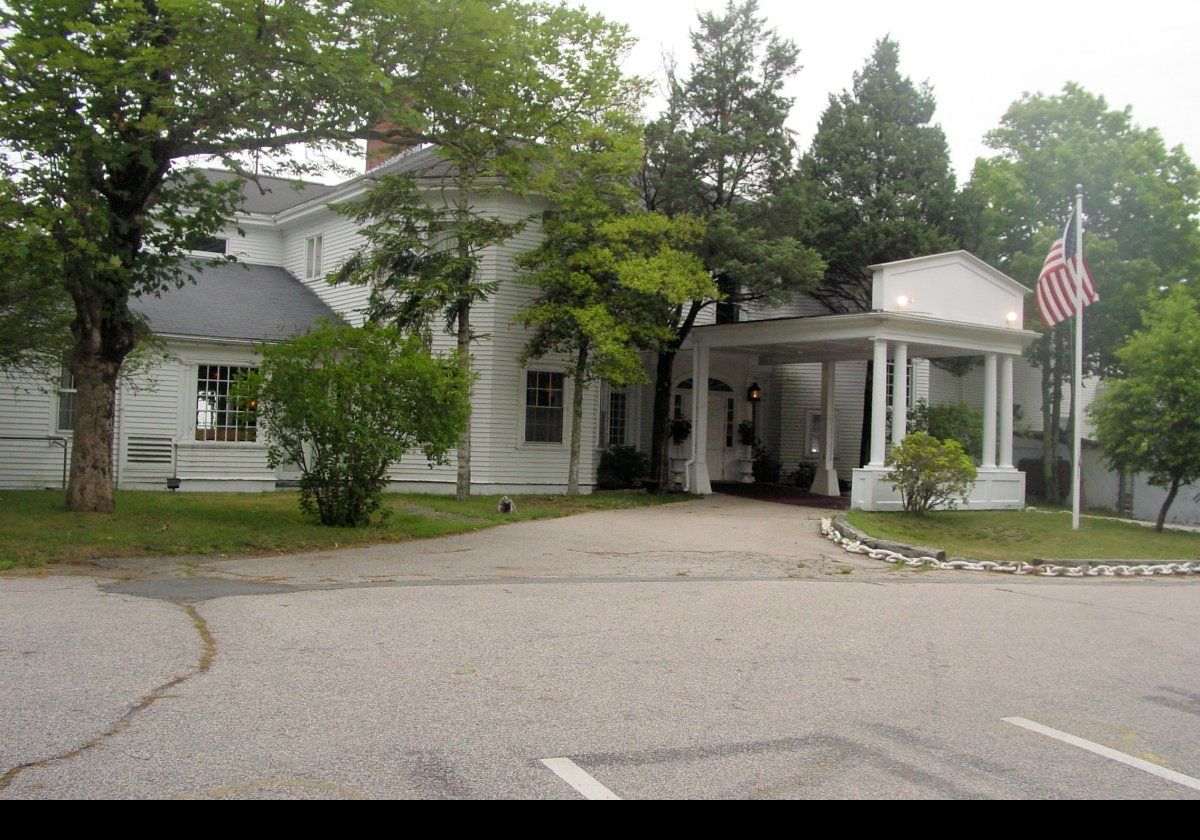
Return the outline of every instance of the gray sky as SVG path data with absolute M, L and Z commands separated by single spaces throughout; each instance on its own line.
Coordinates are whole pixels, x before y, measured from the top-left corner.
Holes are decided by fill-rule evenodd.
M 1011 0 L 1001 4 L 940 0 L 839 0 L 816 3 L 799 0 L 759 0 L 760 10 L 770 24 L 799 45 L 802 69 L 787 87 L 795 102 L 790 124 L 802 149 L 808 147 L 830 94 L 850 87 L 853 72 L 863 66 L 877 39 L 889 33 L 901 46 L 901 71 L 918 82 L 929 80 L 939 103 L 935 119 L 946 131 L 953 165 L 961 183 L 969 177 L 975 158 L 986 153 L 982 135 L 996 126 L 1009 105 L 1024 92 L 1056 93 L 1070 80 L 1106 97 L 1110 107 L 1131 107 L 1136 124 L 1159 129 L 1169 147 L 1182 144 L 1192 159 L 1200 164 L 1200 54 L 1195 43 L 1200 36 L 1200 0 L 1141 0 L 1137 3 Z M 639 42 L 626 63 L 626 71 L 662 81 L 663 52 L 674 54 L 683 73 L 691 60 L 688 32 L 696 23 L 696 10 L 724 8 L 722 0 L 571 0 L 628 25 Z M 649 116 L 661 109 L 661 97 L 648 103 Z M 362 161 L 337 159 L 356 170 Z M 330 173 L 322 180 L 339 181 L 345 175 Z
M 1193 160 L 1200 160 L 1200 61 L 1195 43 L 1200 35 L 1200 3 L 1195 0 L 1142 0 L 1136 3 L 1008 0 L 1002 4 L 924 0 L 846 0 L 816 3 L 793 0 L 759 0 L 761 14 L 784 35 L 798 43 L 803 70 L 788 85 L 795 104 L 790 124 L 803 148 L 807 148 L 831 93 L 849 87 L 853 72 L 864 64 L 877 38 L 889 33 L 901 47 L 901 70 L 916 81 L 931 81 L 939 104 L 936 118 L 947 134 L 954 167 L 961 181 L 967 178 L 976 157 L 985 153 L 981 138 L 1024 91 L 1058 92 L 1068 79 L 1106 97 L 1111 107 L 1131 106 L 1135 122 L 1144 127 L 1158 127 L 1169 147 L 1182 143 Z M 630 26 L 639 43 L 626 67 L 629 72 L 661 78 L 662 52 L 674 52 L 682 72 L 690 61 L 688 30 L 694 26 L 696 9 L 723 9 L 723 0 L 582 0 L 585 6 Z

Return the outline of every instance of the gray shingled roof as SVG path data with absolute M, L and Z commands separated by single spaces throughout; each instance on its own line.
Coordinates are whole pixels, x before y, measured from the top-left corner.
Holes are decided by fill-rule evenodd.
M 186 268 L 197 280 L 166 291 L 159 296 L 148 295 L 131 301 L 131 308 L 147 317 L 153 332 L 161 334 L 214 338 L 275 341 L 306 332 L 320 319 L 337 320 L 337 314 L 310 289 L 283 268 L 241 263 L 206 264 L 202 261 L 187 261 Z
M 247 180 L 243 185 L 243 201 L 238 209 L 245 212 L 269 214 L 277 213 L 330 192 L 337 186 L 270 176 L 259 176 L 255 179 Z M 206 168 L 199 170 L 211 183 L 225 183 L 237 177 L 234 173 L 223 170 Z

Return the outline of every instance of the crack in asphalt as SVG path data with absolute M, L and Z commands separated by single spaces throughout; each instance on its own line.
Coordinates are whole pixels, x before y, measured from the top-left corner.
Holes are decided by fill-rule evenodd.
M 79 746 L 57 755 L 20 764 L 9 769 L 0 778 L 0 791 L 4 791 L 26 770 L 53 766 L 73 759 L 100 745 L 129 727 L 134 717 L 157 701 L 167 696 L 170 691 L 187 681 L 208 671 L 217 655 L 216 644 L 207 623 L 192 604 L 175 600 L 175 604 L 187 615 L 202 641 L 201 655 L 196 666 L 160 685 L 131 705 L 108 729 Z

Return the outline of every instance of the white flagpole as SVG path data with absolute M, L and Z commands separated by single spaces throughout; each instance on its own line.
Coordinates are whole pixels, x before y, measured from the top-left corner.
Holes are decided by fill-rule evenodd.
M 1075 234 L 1075 298 L 1076 310 L 1075 315 L 1074 392 L 1073 396 L 1074 410 L 1072 495 L 1072 528 L 1077 531 L 1080 527 L 1082 414 L 1083 326 L 1084 297 L 1083 290 L 1082 195 L 1082 186 L 1077 187 L 1075 214 L 1076 229 Z

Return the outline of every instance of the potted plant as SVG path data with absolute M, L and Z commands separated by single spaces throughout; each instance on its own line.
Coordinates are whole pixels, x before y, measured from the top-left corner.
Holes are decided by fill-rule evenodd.
M 679 445 L 687 441 L 690 437 L 692 429 L 692 425 L 690 421 L 682 417 L 675 417 L 669 423 L 669 432 L 671 439 L 674 444 Z

